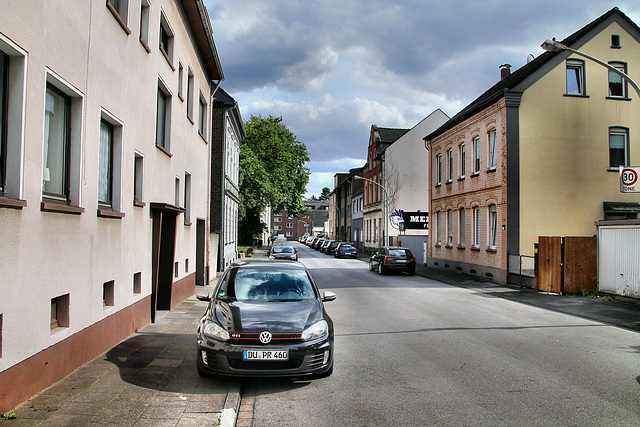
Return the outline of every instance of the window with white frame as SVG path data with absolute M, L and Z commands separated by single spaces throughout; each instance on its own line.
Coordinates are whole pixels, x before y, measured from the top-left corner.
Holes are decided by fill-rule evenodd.
M 490 205 L 488 210 L 489 214 L 488 220 L 489 222 L 489 247 L 494 250 L 497 246 L 497 209 L 496 205 Z
M 149 46 L 149 27 L 150 5 L 148 0 L 141 0 L 140 23 L 140 32 L 139 39 L 142 44 L 149 54 L 151 50 Z
M 474 207 L 473 210 L 473 246 L 477 248 L 480 244 L 480 208 L 478 207 Z
M 464 178 L 465 177 L 466 169 L 466 146 L 464 143 L 459 146 L 459 162 L 460 178 Z
M 200 135 L 205 139 L 207 128 L 206 130 L 207 116 L 207 103 L 206 99 L 202 93 L 200 93 L 199 100 L 199 107 L 198 126 L 198 130 Z
M 585 65 L 583 60 L 569 59 L 566 62 L 566 95 L 577 95 L 582 96 L 586 95 L 585 86 Z
M 188 68 L 187 77 L 187 116 L 193 123 L 194 99 L 194 76 L 190 68 Z
M 161 14 L 160 28 L 159 35 L 159 48 L 161 52 L 168 62 L 173 70 L 173 54 L 174 34 L 163 12 Z
M 191 224 L 191 174 L 185 171 L 184 184 L 184 209 L 185 207 L 184 220 L 185 224 Z
M 613 71 L 609 70 L 608 75 L 609 97 L 616 98 L 627 98 L 627 83 L 625 79 L 619 74 Z M 608 64 L 623 73 L 627 74 L 627 64 L 620 62 L 611 62 Z
M 115 211 L 120 211 L 120 182 L 122 134 L 122 126 L 103 113 L 101 120 L 99 144 L 98 185 L 98 203 L 99 207 L 108 207 Z
M 179 177 L 175 177 L 174 196 L 174 202 L 175 206 L 180 206 L 180 187 L 181 189 L 180 181 L 181 181 Z
M 295 224 L 288 222 L 287 224 L 287 228 L 293 228 L 293 225 Z
M 291 237 L 293 236 L 293 232 L 289 231 L 287 231 L 286 234 L 287 237 Z
M 124 31 L 129 35 L 131 32 L 128 27 L 128 16 L 129 0 L 106 0 L 106 7 L 110 10 L 117 21 Z
M 436 185 L 440 185 L 442 180 L 442 156 L 443 155 L 439 154 L 436 157 Z
M 282 222 L 282 217 L 276 216 L 274 218 L 274 222 Z
M 618 170 L 620 166 L 625 166 L 629 164 L 629 131 L 627 128 L 617 127 L 611 127 L 609 130 L 609 170 Z
M 447 214 L 447 245 L 452 247 L 453 243 L 453 211 L 448 209 Z
M 496 169 L 497 163 L 496 141 L 497 133 L 496 129 L 493 129 L 488 132 L 489 151 L 488 156 L 489 154 L 489 169 L 492 170 Z
M 480 169 L 480 139 L 481 138 L 477 137 L 473 139 L 473 156 L 474 160 L 473 167 L 473 173 L 479 173 Z
M 276 225 L 275 227 L 274 225 L 274 230 L 279 231 L 283 230 L 282 229 L 282 226 L 280 225 Z
M 183 90 L 184 72 L 184 68 L 181 62 L 179 62 L 178 65 L 178 89 L 177 93 L 178 97 L 181 101 L 184 101 L 183 94 Z
M 448 172 L 447 181 L 450 182 L 453 180 L 453 176 L 454 160 L 453 149 L 449 149 L 448 152 L 448 165 L 447 167 L 448 169 L 447 174 Z
M 161 83 L 159 83 L 157 97 L 156 137 L 156 146 L 160 147 L 167 152 L 170 152 L 171 107 L 171 98 L 170 93 L 166 87 Z
M 442 241 L 442 212 L 438 211 L 436 215 L 436 243 L 437 245 L 441 245 Z
M 144 206 L 143 199 L 143 160 L 143 156 L 137 153 L 134 153 L 134 187 L 133 191 L 134 197 L 134 205 L 139 206 L 139 207 Z
M 466 228 L 466 219 L 465 217 L 466 213 L 464 208 L 460 208 L 459 211 L 459 226 L 458 231 L 459 229 L 458 240 L 458 244 L 461 248 L 465 246 L 466 232 L 465 234 Z

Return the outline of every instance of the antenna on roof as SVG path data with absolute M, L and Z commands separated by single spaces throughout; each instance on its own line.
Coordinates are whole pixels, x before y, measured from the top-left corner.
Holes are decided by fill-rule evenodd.
M 535 59 L 535 58 L 533 54 L 529 54 L 527 57 L 527 63 L 529 63 Z

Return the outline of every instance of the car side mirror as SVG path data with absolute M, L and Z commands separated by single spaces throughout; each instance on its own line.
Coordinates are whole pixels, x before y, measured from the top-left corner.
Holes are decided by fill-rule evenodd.
M 210 300 L 209 292 L 207 291 L 202 291 L 196 294 L 196 298 L 201 301 L 204 301 L 209 302 Z
M 328 291 L 324 291 L 322 299 L 323 302 L 327 302 L 335 300 L 337 296 L 334 292 Z

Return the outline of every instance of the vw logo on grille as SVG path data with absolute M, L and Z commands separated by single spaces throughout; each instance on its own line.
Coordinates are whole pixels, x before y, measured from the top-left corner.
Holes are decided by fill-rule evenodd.
M 262 332 L 261 331 L 259 338 L 261 343 L 266 344 L 268 344 L 272 339 L 272 335 L 270 332 L 266 331 Z

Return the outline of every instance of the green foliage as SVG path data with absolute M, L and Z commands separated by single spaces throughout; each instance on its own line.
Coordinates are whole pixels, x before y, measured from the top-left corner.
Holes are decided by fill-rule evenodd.
M 1 414 L 0 415 L 0 419 L 11 420 L 16 419 L 17 417 L 16 413 L 3 413 Z
M 322 190 L 320 197 L 319 195 L 319 200 L 328 200 L 330 196 L 331 191 L 329 187 L 324 187 Z
M 262 232 L 265 226 L 260 222 L 260 215 L 268 205 L 276 212 L 286 208 L 290 214 L 298 215 L 305 211 L 303 199 L 310 173 L 304 164 L 310 160 L 305 145 L 297 140 L 282 121 L 282 117 L 270 117 L 252 116 L 245 124 L 246 137 L 241 141 L 240 162 L 240 198 L 239 215 L 242 232 L 240 238 L 241 242 L 246 242 L 253 236 Z

